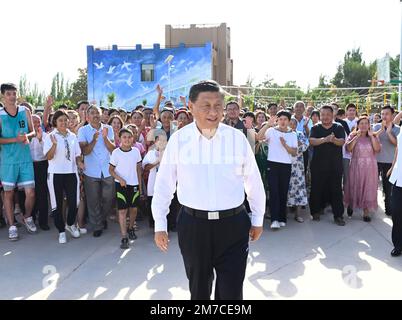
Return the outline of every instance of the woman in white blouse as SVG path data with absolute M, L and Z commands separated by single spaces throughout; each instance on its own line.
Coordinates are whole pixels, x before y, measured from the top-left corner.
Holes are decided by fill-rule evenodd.
M 392 230 L 392 240 L 394 247 L 391 253 L 391 256 L 400 256 L 402 253 L 402 130 L 397 139 L 397 146 L 393 163 L 391 168 L 388 173 L 390 183 L 393 185 L 391 196 L 391 209 L 393 225 Z
M 55 213 L 54 216 L 55 224 L 59 232 L 59 243 L 67 243 L 65 230 L 69 231 L 72 237 L 76 238 L 80 237 L 80 233 L 75 223 L 76 219 L 79 200 L 79 184 L 77 164 L 82 170 L 84 166 L 80 156 L 81 150 L 76 135 L 68 130 L 68 115 L 66 111 L 62 110 L 57 110 L 52 119 L 52 125 L 55 129 L 45 138 L 43 151 L 49 161 L 48 174 L 48 184 L 52 209 Z M 68 211 L 66 225 L 63 219 L 62 209 L 64 194 L 66 194 L 68 207 Z

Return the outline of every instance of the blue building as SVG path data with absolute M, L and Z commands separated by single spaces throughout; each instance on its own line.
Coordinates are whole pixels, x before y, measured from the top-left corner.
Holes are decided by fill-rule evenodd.
M 157 95 L 155 88 L 159 83 L 164 91 L 164 95 L 168 100 L 172 100 L 177 107 L 182 106 L 178 98 L 182 95 L 188 99 L 188 93 L 190 86 L 201 80 L 212 78 L 212 43 L 207 43 L 203 46 L 186 46 L 182 43 L 177 47 L 161 48 L 159 44 L 154 44 L 153 48 L 142 48 L 141 45 L 136 45 L 135 49 L 120 49 L 114 44 L 111 50 L 96 49 L 92 46 L 87 46 L 88 94 L 89 101 L 96 100 L 99 105 L 107 105 L 107 95 L 115 93 L 115 101 L 113 105 L 130 111 L 145 100 L 150 107 L 154 105 Z

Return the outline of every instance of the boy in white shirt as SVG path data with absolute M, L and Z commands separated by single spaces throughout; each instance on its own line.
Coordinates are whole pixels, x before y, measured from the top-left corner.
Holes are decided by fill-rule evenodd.
M 138 202 L 142 193 L 142 186 L 140 182 L 142 179 L 142 170 L 141 165 L 142 159 L 140 153 L 137 148 L 133 148 L 133 135 L 132 131 L 126 128 L 123 128 L 119 131 L 120 147 L 116 149 L 111 153 L 109 170 L 110 174 L 114 177 L 115 181 L 117 201 L 117 206 L 119 214 L 119 221 L 122 237 L 120 248 L 125 249 L 129 248 L 129 239 L 134 241 L 137 237 L 134 231 L 134 224 L 136 219 Z M 128 231 L 126 219 L 127 213 L 129 213 L 130 219 Z
M 163 152 L 167 144 L 167 140 L 165 135 L 160 135 L 155 137 L 155 148 L 149 150 L 145 156 L 143 160 L 142 165 L 144 171 L 149 171 L 149 174 L 147 186 L 147 198 L 149 209 L 151 206 L 152 200 L 154 192 L 154 188 L 156 177 L 159 167 L 160 162 L 162 158 Z M 149 224 L 151 228 L 154 228 L 154 220 L 151 213 L 149 217 Z

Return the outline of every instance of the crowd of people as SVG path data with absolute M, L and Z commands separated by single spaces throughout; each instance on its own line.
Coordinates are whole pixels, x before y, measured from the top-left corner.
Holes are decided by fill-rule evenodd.
M 108 226 L 108 220 L 117 220 L 120 226 L 122 249 L 127 249 L 132 241 L 136 239 L 137 221 L 148 218 L 150 228 L 154 227 L 151 206 L 158 169 L 167 143 L 173 134 L 193 121 L 191 111 L 187 106 L 185 98 L 181 96 L 182 108 L 176 108 L 172 101 L 164 101 L 162 88 L 158 85 L 156 104 L 152 107 L 137 105 L 130 113 L 123 109 L 97 106 L 95 102 L 81 101 L 75 106 L 60 105 L 56 107 L 52 97 L 47 98 L 43 112 L 37 112 L 29 103 L 18 101 L 18 89 L 13 83 L 1 84 L 2 105 L 0 111 L 0 177 L 2 185 L 2 204 L 4 215 L 0 214 L 0 226 L 8 225 L 9 239 L 13 241 L 19 239 L 18 228 L 22 222 L 30 233 L 36 233 L 38 228 L 49 231 L 49 216 L 53 219 L 59 234 L 59 243 L 67 243 L 67 234 L 76 239 L 90 230 L 98 238 Z M 241 103 L 234 100 L 226 103 L 222 124 L 241 130 L 252 146 L 267 196 L 267 208 L 266 218 L 271 220 L 270 229 L 277 230 L 286 227 L 289 211 L 297 222 L 303 223 L 307 217 L 303 213 L 308 205 L 313 222 L 319 220 L 327 205 L 331 205 L 335 224 L 345 226 L 344 211 L 350 218 L 358 210 L 362 212 L 362 220 L 369 223 L 378 209 L 377 194 L 380 179 L 384 198 L 385 214 L 393 218 L 392 238 L 394 245 L 393 256 L 402 255 L 402 166 L 400 125 L 402 113 L 397 114 L 390 105 L 382 106 L 380 114 L 358 114 L 357 106 L 349 102 L 343 110 L 337 103 L 324 104 L 318 108 L 299 101 L 288 107 L 272 103 L 251 111 L 241 107 Z M 175 194 L 169 208 L 168 231 L 175 232 L 177 214 L 181 206 Z M 19 223 L 15 217 L 20 211 L 22 219 Z M 245 207 L 251 212 L 246 198 Z

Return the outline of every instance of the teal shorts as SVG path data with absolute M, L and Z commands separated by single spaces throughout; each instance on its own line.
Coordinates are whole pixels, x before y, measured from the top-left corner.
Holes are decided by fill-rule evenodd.
M 0 164 L 0 176 L 4 191 L 9 191 L 14 190 L 17 185 L 19 189 L 31 188 L 35 187 L 34 173 L 33 164 L 31 161 L 26 163 L 14 164 Z

